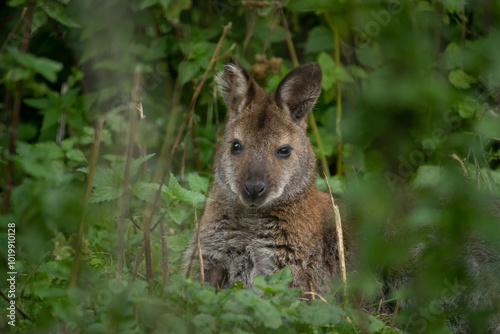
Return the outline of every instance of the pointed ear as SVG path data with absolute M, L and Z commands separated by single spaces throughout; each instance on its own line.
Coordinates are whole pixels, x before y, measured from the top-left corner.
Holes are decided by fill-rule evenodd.
M 228 108 L 232 111 L 240 112 L 255 96 L 256 85 L 244 69 L 233 63 L 227 63 L 224 67 L 223 71 L 216 76 L 216 81 L 221 92 L 223 98 Z
M 275 101 L 281 108 L 290 113 L 291 117 L 296 121 L 301 120 L 313 107 L 320 93 L 321 89 L 322 73 L 318 64 L 314 63 L 309 63 L 296 68 L 288 73 L 283 79 L 276 90 L 275 97 Z

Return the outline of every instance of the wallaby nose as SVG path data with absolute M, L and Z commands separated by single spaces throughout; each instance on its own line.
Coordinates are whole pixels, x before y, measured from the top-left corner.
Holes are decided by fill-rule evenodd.
M 246 181 L 244 185 L 244 190 L 245 192 L 252 200 L 253 201 L 260 196 L 266 191 L 266 183 L 260 180 L 255 179 L 251 179 L 247 181 Z

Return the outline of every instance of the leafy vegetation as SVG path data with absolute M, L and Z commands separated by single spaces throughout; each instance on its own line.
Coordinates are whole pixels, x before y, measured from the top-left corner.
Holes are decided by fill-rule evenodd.
M 470 235 L 485 241 L 500 255 L 499 207 L 493 203 L 500 195 L 500 26 L 500 4 L 496 1 L 434 0 L 346 1 L 292 0 L 288 1 L 92 0 L 10 0 L 1 5 L 0 91 L 1 95 L 1 197 L 0 262 L 8 268 L 8 224 L 16 223 L 16 327 L 7 324 L 8 297 L 1 299 L 0 329 L 7 333 L 246 333 L 400 332 L 395 327 L 414 332 L 445 332 L 445 315 L 435 302 L 456 294 L 466 300 L 465 287 L 470 285 L 463 266 L 451 266 L 469 255 L 466 245 Z M 214 74 L 231 56 L 241 62 L 268 92 L 276 88 L 282 77 L 300 62 L 316 61 L 323 70 L 322 94 L 309 122 L 311 139 L 333 191 L 341 194 L 360 238 L 357 270 L 348 277 L 349 299 L 330 294 L 309 304 L 299 299 L 300 291 L 286 287 L 291 275 L 287 268 L 270 277 L 255 279 L 257 292 L 237 286 L 223 292 L 185 277 L 181 269 L 181 255 L 207 200 L 213 158 L 226 114 L 213 83 Z M 421 245 L 422 263 L 412 268 L 414 280 L 380 300 L 380 283 L 391 268 L 409 266 L 412 250 Z M 499 313 L 499 304 L 479 310 L 456 310 L 456 315 L 471 320 L 470 332 L 485 332 L 490 316 Z M 498 276 L 480 278 L 484 286 L 498 280 Z M 318 173 L 318 186 L 326 190 L 322 176 Z M 2 269 L 0 278 L 3 283 L 10 275 Z

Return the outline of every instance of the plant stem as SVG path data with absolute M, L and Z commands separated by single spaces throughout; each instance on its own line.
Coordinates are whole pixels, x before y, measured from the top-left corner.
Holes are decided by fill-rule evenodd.
M 85 231 L 85 223 L 89 201 L 92 190 L 92 183 L 100 147 L 101 137 L 101 133 L 103 126 L 104 118 L 100 116 L 96 122 L 94 134 L 94 139 L 89 165 L 89 172 L 87 178 L 87 184 L 84 202 L 84 207 L 77 236 L 77 244 L 75 248 L 75 255 L 72 266 L 70 277 L 68 282 L 68 286 L 72 287 L 76 286 L 76 281 L 78 276 Z
M 314 116 L 311 111 L 309 114 L 309 122 L 320 153 L 320 160 L 323 171 L 325 173 L 329 176 L 330 174 L 328 164 L 320 135 L 318 130 L 317 123 Z M 294 67 L 298 67 L 299 65 L 298 59 L 296 53 L 292 39 L 290 34 L 285 15 L 284 14 L 283 8 L 281 8 L 283 26 L 285 31 L 285 35 L 286 41 L 292 61 Z
M 19 124 L 22 99 L 23 81 L 18 81 L 16 85 L 13 109 L 11 123 L 8 154 L 7 159 L 7 165 L 5 179 L 5 190 L 3 194 L 2 203 L 1 214 L 6 216 L 9 212 L 10 206 L 10 199 L 13 187 L 13 171 L 14 167 L 12 157 L 15 155 Z M 27 9 L 25 14 L 26 18 L 25 23 L 23 28 L 21 50 L 22 54 L 28 52 L 31 34 L 33 14 L 34 9 L 32 4 Z

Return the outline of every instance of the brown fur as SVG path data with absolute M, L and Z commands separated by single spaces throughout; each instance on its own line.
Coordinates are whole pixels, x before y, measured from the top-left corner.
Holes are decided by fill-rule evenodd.
M 214 185 L 200 226 L 200 240 L 205 279 L 212 285 L 226 288 L 241 280 L 245 286 L 252 287 L 254 277 L 262 275 L 269 276 L 288 265 L 292 271 L 292 286 L 308 292 L 311 283 L 317 288 L 321 288 L 335 276 L 338 271 L 337 239 L 333 225 L 333 211 L 329 195 L 315 188 L 316 159 L 306 132 L 306 114 L 313 106 L 321 89 L 321 71 L 317 64 L 311 63 L 293 70 L 283 79 L 275 93 L 269 95 L 251 79 L 244 70 L 233 64 L 228 64 L 218 79 L 220 89 L 231 114 L 226 125 L 224 138 L 216 154 L 214 173 Z M 197 254 L 197 244 L 194 235 L 184 257 L 185 266 L 189 265 L 192 254 Z M 289 156 L 285 157 L 279 149 L 291 147 Z M 235 140 L 242 149 L 232 152 Z

